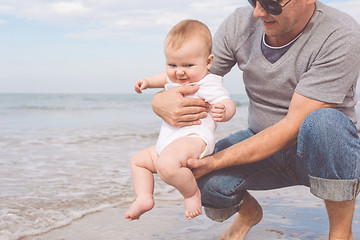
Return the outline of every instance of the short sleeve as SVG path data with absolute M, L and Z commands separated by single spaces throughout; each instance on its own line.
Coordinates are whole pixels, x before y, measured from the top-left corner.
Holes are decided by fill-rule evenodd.
M 352 31 L 343 31 L 339 29 L 331 34 L 327 39 L 308 70 L 302 75 L 295 91 L 301 95 L 325 102 L 332 103 L 341 104 L 349 92 L 353 92 L 351 88 L 355 88 L 358 76 L 359 76 L 360 60 L 360 32 Z

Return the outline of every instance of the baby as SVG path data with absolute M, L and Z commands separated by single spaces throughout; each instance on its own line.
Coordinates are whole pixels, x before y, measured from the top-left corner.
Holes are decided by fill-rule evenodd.
M 211 111 L 206 118 L 202 119 L 201 125 L 182 127 L 173 127 L 163 122 L 156 146 L 149 147 L 135 154 L 131 160 L 131 170 L 134 190 L 137 198 L 132 204 L 126 214 L 125 218 L 132 220 L 138 219 L 143 213 L 152 209 L 154 205 L 153 193 L 154 185 L 153 173 L 157 173 L 163 181 L 175 187 L 184 197 L 185 213 L 186 218 L 190 219 L 202 214 L 201 201 L 201 194 L 194 176 L 186 164 L 187 159 L 192 158 L 197 159 L 212 154 L 215 144 L 214 134 L 216 127 L 216 122 L 224 122 L 229 120 L 234 116 L 236 108 L 227 91 L 222 85 L 222 77 L 208 73 L 214 57 L 211 53 L 212 49 L 212 36 L 207 26 L 196 20 L 184 20 L 173 27 L 168 34 L 164 43 L 164 51 L 166 59 L 166 73 L 162 73 L 146 78 L 137 80 L 135 84 L 135 91 L 139 93 L 148 88 L 164 88 L 168 90 L 174 87 L 179 86 L 198 84 L 200 89 L 194 94 L 185 96 L 201 98 L 211 104 Z

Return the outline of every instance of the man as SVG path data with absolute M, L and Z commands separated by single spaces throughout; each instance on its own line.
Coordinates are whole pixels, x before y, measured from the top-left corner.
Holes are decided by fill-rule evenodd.
M 248 0 L 254 8 L 248 7 L 239 8 L 222 23 L 214 37 L 214 61 L 210 72 L 224 76 L 236 63 L 243 72 L 244 82 L 249 99 L 249 129 L 239 131 L 220 141 L 216 145 L 214 155 L 200 159 L 189 159 L 187 163 L 197 178 L 207 216 L 216 221 L 223 221 L 238 211 L 236 219 L 230 227 L 222 234 L 221 239 L 244 239 L 249 230 L 262 219 L 262 208 L 246 190 L 264 190 L 297 185 L 307 185 L 315 196 L 324 199 L 329 219 L 329 239 L 352 239 L 352 223 L 356 197 L 360 188 L 360 142 L 356 127 L 355 106 L 357 102 L 355 94 L 360 65 L 360 26 L 355 20 L 343 13 L 314 0 L 282 0 L 278 1 L 264 0 Z M 200 100 L 183 98 L 182 96 L 197 91 L 196 87 L 182 87 L 170 92 L 156 94 L 153 100 L 154 111 L 168 123 L 175 126 L 198 124 L 201 118 L 205 116 L 208 105 Z

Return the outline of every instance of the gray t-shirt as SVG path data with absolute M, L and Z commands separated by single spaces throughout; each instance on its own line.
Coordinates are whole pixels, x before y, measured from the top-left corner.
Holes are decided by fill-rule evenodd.
M 356 123 L 355 106 L 357 102 L 356 93 L 356 87 L 360 66 L 360 25 L 348 15 L 316 1 L 316 9 L 311 19 L 299 37 L 279 60 L 273 63 L 269 62 L 264 56 L 261 49 L 263 30 L 261 20 L 253 17 L 253 10 L 251 6 L 239 8 L 223 22 L 214 36 L 214 61 L 210 71 L 215 74 L 223 76 L 230 71 L 236 63 L 243 72 L 243 79 L 249 99 L 249 128 L 256 132 L 260 131 L 274 124 L 280 120 L 287 114 L 290 101 L 294 92 L 310 98 L 325 102 L 338 104 L 338 109 Z

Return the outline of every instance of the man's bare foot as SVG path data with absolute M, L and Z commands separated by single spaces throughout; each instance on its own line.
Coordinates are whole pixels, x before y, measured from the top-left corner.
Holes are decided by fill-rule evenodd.
M 154 207 L 154 200 L 152 196 L 138 196 L 134 202 L 132 204 L 127 212 L 125 216 L 125 218 L 130 220 L 130 221 L 134 220 L 138 220 L 142 214 L 150 210 Z
M 231 226 L 226 230 L 222 234 L 219 239 L 222 240 L 244 240 L 247 234 L 251 228 L 261 221 L 263 213 L 261 207 L 257 201 L 247 191 L 244 196 L 244 200 L 239 212 L 237 216 Z
M 195 194 L 195 195 L 189 198 L 185 198 L 184 200 L 185 206 L 185 217 L 190 220 L 192 218 L 194 218 L 201 214 L 202 214 L 201 195 L 200 191 L 198 188 Z

